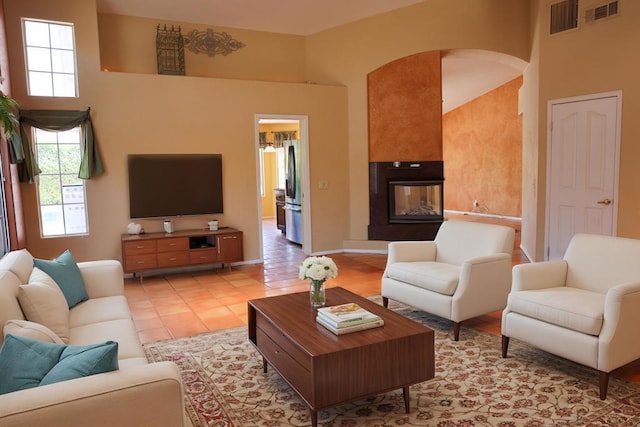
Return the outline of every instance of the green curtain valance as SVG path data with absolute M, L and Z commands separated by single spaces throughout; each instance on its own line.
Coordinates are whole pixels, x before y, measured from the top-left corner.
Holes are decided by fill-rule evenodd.
M 11 162 L 19 164 L 19 171 L 20 181 L 33 183 L 35 176 L 41 172 L 36 161 L 30 136 L 30 127 L 51 131 L 65 131 L 80 126 L 81 131 L 82 157 L 78 177 L 82 179 L 90 179 L 101 175 L 104 171 L 97 143 L 95 139 L 90 114 L 90 107 L 85 111 L 53 110 L 19 110 L 20 135 L 14 134 L 10 140 Z

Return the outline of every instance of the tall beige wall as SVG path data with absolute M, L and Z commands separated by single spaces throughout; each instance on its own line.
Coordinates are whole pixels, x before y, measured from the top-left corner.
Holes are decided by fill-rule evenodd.
M 36 256 L 51 257 L 69 247 L 78 259 L 120 258 L 120 234 L 125 232 L 129 223 L 126 160 L 128 153 L 221 153 L 223 158 L 223 183 L 225 214 L 217 216 L 223 226 L 232 226 L 244 231 L 245 261 L 257 261 L 260 255 L 257 162 L 255 114 L 305 115 L 309 117 L 310 181 L 327 180 L 332 183 L 328 189 L 319 191 L 311 184 L 312 251 L 329 251 L 341 247 L 343 236 L 349 232 L 343 209 L 348 205 L 347 125 L 346 88 L 336 86 L 265 82 L 101 71 L 99 44 L 108 42 L 98 39 L 97 15 L 94 1 L 78 0 L 58 0 L 53 4 L 47 0 L 5 0 L 5 7 L 14 95 L 26 109 L 84 109 L 89 105 L 106 170 L 103 176 L 87 182 L 87 192 L 90 234 L 83 237 L 42 239 L 39 232 L 35 186 L 23 184 L 27 229 L 27 246 Z M 22 16 L 74 23 L 77 42 L 80 97 L 76 99 L 27 97 L 20 20 Z M 206 228 L 207 217 L 191 217 L 174 220 L 175 229 Z M 161 221 L 142 221 L 145 231 L 161 231 Z
M 617 235 L 640 239 L 640 199 L 639 195 L 640 169 L 636 166 L 640 160 L 640 120 L 640 83 L 638 76 L 640 65 L 640 28 L 637 23 L 640 18 L 640 2 L 629 0 L 620 0 L 620 15 L 593 24 L 581 25 L 580 29 L 551 36 L 547 35 L 548 11 L 548 1 L 537 0 L 532 2 L 534 12 L 538 18 L 533 30 L 536 59 L 539 75 L 537 99 L 538 116 L 537 129 L 527 128 L 530 132 L 538 134 L 536 152 L 531 152 L 532 157 L 538 156 L 538 160 L 526 171 L 536 173 L 526 174 L 523 188 L 533 188 L 538 202 L 535 206 L 528 205 L 527 217 L 534 217 L 538 226 L 534 235 L 526 231 L 523 223 L 523 243 L 535 250 L 535 259 L 543 259 L 545 248 L 546 185 L 547 143 L 548 130 L 547 119 L 549 101 L 564 98 L 622 90 L 622 125 L 620 154 Z M 528 196 L 529 190 L 525 190 L 524 197 Z M 535 239 L 535 243 L 528 240 Z
M 100 14 L 98 18 L 100 45 L 101 68 L 112 71 L 149 74 L 157 74 L 156 43 L 156 29 L 158 25 L 179 28 L 185 39 L 193 30 L 201 33 L 212 30 L 218 33 L 224 33 L 245 45 L 227 55 L 210 56 L 206 53 L 196 53 L 188 48 L 184 49 L 186 75 L 193 76 L 291 82 L 305 82 L 305 37 L 221 27 L 207 26 L 200 24 L 109 14 Z
M 481 49 L 505 53 L 527 61 L 529 56 L 529 2 L 508 0 L 430 0 L 415 5 L 309 36 L 307 42 L 307 60 L 308 80 L 323 83 L 335 83 L 346 84 L 348 92 L 349 140 L 349 196 L 350 202 L 349 235 L 344 238 L 358 241 L 367 240 L 367 226 L 369 221 L 368 178 L 368 168 L 366 160 L 368 155 L 367 77 L 368 73 L 394 60 L 418 53 L 444 49 L 467 48 Z

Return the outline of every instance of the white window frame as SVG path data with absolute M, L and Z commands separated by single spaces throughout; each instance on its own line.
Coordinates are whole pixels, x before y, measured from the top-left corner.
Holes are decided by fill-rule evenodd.
M 78 172 L 63 172 L 61 164 L 61 146 L 70 145 L 69 141 L 61 144 L 59 136 L 62 132 L 51 132 L 43 130 L 33 129 L 33 136 L 36 158 L 41 171 L 36 178 L 37 191 L 38 213 L 41 234 L 42 238 L 66 237 L 71 236 L 81 236 L 89 234 L 89 224 L 85 181 L 77 177 Z M 58 164 L 57 172 L 48 172 L 44 160 L 39 158 L 39 144 L 46 145 L 37 141 L 41 131 L 55 135 L 56 157 Z M 41 179 L 47 176 L 57 178 L 59 185 L 58 203 L 43 203 L 41 196 Z M 60 227 L 56 229 L 45 225 L 44 215 L 47 210 L 54 210 L 50 207 L 59 207 L 59 211 L 56 213 L 61 221 Z M 74 212 L 79 210 L 83 213 L 81 229 L 73 230 L 74 223 L 73 218 Z M 67 132 L 78 130 L 78 165 L 80 164 L 82 151 L 81 142 L 81 130 L 79 126 Z M 65 185 L 64 175 L 74 176 L 74 182 Z M 48 147 L 54 143 L 46 143 Z
M 58 97 L 75 98 L 79 97 L 76 48 L 75 39 L 75 29 L 72 23 L 43 20 L 28 18 L 22 18 L 23 43 L 28 96 Z M 27 36 L 27 23 L 48 24 L 48 30 L 47 40 L 42 39 L 34 44 L 30 44 L 29 39 L 35 39 Z M 69 27 L 71 31 L 71 47 L 65 46 L 59 46 L 54 37 L 52 37 L 51 26 L 60 26 Z M 42 78 L 43 86 L 49 85 L 50 91 L 36 91 L 36 75 Z M 65 66 L 69 61 L 70 54 L 73 61 L 73 66 Z M 67 56 L 67 61 L 62 60 L 63 56 Z M 47 77 L 49 81 L 45 84 Z M 69 82 L 72 77 L 73 82 Z

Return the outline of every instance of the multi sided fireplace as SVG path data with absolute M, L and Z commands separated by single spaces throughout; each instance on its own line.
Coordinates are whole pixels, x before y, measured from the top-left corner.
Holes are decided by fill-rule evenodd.
M 422 162 L 370 162 L 370 222 L 368 230 L 368 236 L 370 240 L 433 240 L 444 218 L 443 190 L 444 186 L 443 161 L 424 161 Z
M 429 221 L 442 221 L 443 217 L 443 181 L 390 181 L 388 193 L 389 199 L 389 223 L 411 223 Z

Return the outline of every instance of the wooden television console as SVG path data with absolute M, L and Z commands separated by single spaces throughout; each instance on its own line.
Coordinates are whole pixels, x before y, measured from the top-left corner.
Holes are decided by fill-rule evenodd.
M 198 230 L 176 231 L 172 233 L 145 233 L 136 235 L 126 234 L 121 235 L 123 267 L 125 273 L 139 273 L 142 280 L 143 271 L 191 266 L 206 264 L 226 264 L 230 267 L 230 262 L 243 261 L 243 235 L 241 231 L 227 227 L 223 227 L 214 232 L 208 229 Z

